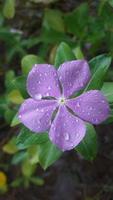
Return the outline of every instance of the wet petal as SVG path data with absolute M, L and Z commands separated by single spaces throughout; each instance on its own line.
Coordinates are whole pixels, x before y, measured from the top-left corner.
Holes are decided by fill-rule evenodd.
M 47 130 L 50 126 L 51 122 L 51 118 L 53 113 L 57 106 L 57 103 L 53 100 L 41 100 L 37 101 L 33 99 L 29 98 L 30 99 L 25 100 L 23 104 L 21 106 L 19 112 L 19 118 L 22 123 L 28 128 L 34 132 L 42 132 Z
M 29 74 L 28 76 L 27 83 L 27 89 L 30 96 L 36 99 L 41 99 L 42 95 L 44 97 L 50 96 L 55 97 L 59 97 L 60 95 L 60 89 L 59 85 L 57 72 L 55 68 L 51 65 L 47 64 L 36 64 L 32 69 Z
M 52 142 L 58 146 L 59 148 L 63 150 L 63 151 L 72 149 L 79 144 L 81 140 L 82 140 L 84 136 L 86 131 L 86 127 L 83 121 L 77 117 L 73 115 L 69 112 L 65 106 L 61 106 L 53 122 L 52 123 L 49 134 L 49 136 Z
M 78 91 L 85 87 L 85 86 L 88 82 L 90 78 L 90 72 L 88 64 L 85 60 L 73 60 L 75 61 L 71 61 L 63 63 L 60 67 L 59 66 L 58 73 L 59 79 L 62 85 L 64 96 L 67 97 L 71 96 L 73 93 Z
M 82 119 L 93 124 L 98 124 L 102 122 L 108 118 L 110 109 L 109 110 L 109 105 L 106 99 L 100 91 L 96 90 L 91 90 L 83 94 L 76 98 L 68 100 L 67 102 L 67 106 L 71 108 L 75 113 L 78 116 Z

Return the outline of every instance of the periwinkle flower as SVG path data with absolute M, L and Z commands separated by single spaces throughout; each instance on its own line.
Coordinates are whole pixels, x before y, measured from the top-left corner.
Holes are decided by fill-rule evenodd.
M 46 64 L 37 64 L 33 67 L 28 76 L 27 81 L 27 90 L 31 98 L 28 98 L 21 106 L 19 112 L 19 118 L 22 123 L 27 127 L 34 132 L 44 132 L 49 130 L 49 137 L 51 141 L 63 151 L 72 149 L 79 144 L 84 137 L 86 132 L 86 122 L 97 125 L 107 119 L 109 115 L 109 105 L 106 99 L 103 95 L 99 90 L 91 90 L 80 95 L 81 96 L 73 97 L 74 93 L 75 94 L 79 91 L 84 88 L 89 81 L 91 76 L 88 64 L 85 60 L 76 60 L 72 61 L 66 62 L 59 67 L 58 72 L 52 65 Z

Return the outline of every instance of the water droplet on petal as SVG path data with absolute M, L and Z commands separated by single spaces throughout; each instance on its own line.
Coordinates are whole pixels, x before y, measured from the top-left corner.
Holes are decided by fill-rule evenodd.
M 67 133 L 66 132 L 64 137 L 67 142 L 69 139 L 69 134 Z
M 42 97 L 42 95 L 40 94 L 36 94 L 35 97 L 36 100 L 40 100 Z
M 80 103 L 78 101 L 76 106 L 79 107 L 80 107 Z
M 49 85 L 48 90 L 51 90 L 51 87 Z
M 89 110 L 93 110 L 93 107 L 89 107 Z

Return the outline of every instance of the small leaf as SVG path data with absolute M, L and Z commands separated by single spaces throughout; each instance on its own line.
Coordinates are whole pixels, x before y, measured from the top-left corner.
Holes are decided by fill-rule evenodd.
M 14 89 L 14 90 L 11 91 L 7 96 L 8 100 L 13 103 L 16 104 L 21 104 L 24 100 L 24 99 L 21 94 L 19 90 Z
M 18 150 L 16 146 L 16 138 L 14 137 L 10 140 L 9 141 L 9 142 L 3 146 L 3 151 L 9 154 L 13 154 L 17 152 Z
M 109 124 L 113 122 L 113 109 L 110 110 L 110 115 L 107 120 L 102 123 L 104 124 Z
M 43 168 L 44 169 L 46 169 L 56 161 L 62 154 L 62 153 L 55 145 L 50 142 L 50 140 L 40 145 L 39 148 L 38 152 L 39 158 L 39 162 Z
M 65 23 L 67 27 L 68 32 L 72 33 L 76 36 L 81 39 L 82 38 L 83 38 L 86 33 L 89 17 L 88 14 L 89 16 L 89 13 L 88 9 L 89 11 L 88 3 L 83 3 L 81 4 L 80 5 L 80 6 L 76 8 L 76 9 L 69 13 L 64 16 Z
M 69 44 L 67 44 L 63 42 L 59 45 L 59 46 L 56 52 L 55 62 L 55 66 L 57 67 L 61 64 L 66 61 L 73 60 L 75 60 L 75 56 L 71 49 L 68 45 Z
M 77 60 L 78 59 L 84 59 L 84 56 L 81 50 L 80 46 L 77 46 L 74 50 L 74 52 Z
M 28 96 L 26 89 L 26 76 L 20 76 L 18 77 L 13 79 L 10 83 L 7 92 L 8 90 L 8 93 L 12 91 L 13 90 L 18 90 L 21 94 L 23 98 L 29 97 Z
M 13 70 L 10 70 L 6 72 L 5 77 L 5 84 L 6 88 L 8 88 L 10 83 L 12 80 L 13 79 L 15 78 L 15 74 Z
M 45 10 L 45 14 L 43 22 L 43 28 L 44 26 L 47 30 L 51 30 L 51 29 L 55 30 L 59 32 L 64 32 L 64 23 L 63 19 L 62 14 L 59 10 L 47 9 Z
M 31 69 L 32 69 L 33 65 L 37 64 L 42 63 L 44 62 L 42 58 L 38 56 L 30 54 L 31 55 L 28 55 L 24 56 L 21 62 L 22 70 L 23 74 L 27 75 Z
M 34 133 L 28 129 L 24 127 L 23 127 L 20 132 L 21 133 L 17 136 L 16 143 L 17 147 L 20 149 L 25 149 L 33 145 L 37 145 L 45 142 L 48 140 L 48 135 L 45 133 L 40 133 L 42 134 L 36 133 Z
M 111 82 L 105 82 L 103 85 L 103 86 L 101 90 L 102 92 L 109 102 L 113 102 L 113 83 Z
M 30 178 L 30 175 L 31 177 L 34 172 L 36 168 L 36 165 L 35 164 L 31 164 L 27 158 L 25 161 L 24 159 L 24 162 L 22 164 L 22 172 L 25 177 Z
M 22 162 L 23 161 L 28 157 L 27 152 L 23 151 L 18 151 L 20 152 L 15 153 L 12 159 L 11 163 L 15 165 L 16 165 Z
M 15 0 L 5 0 L 4 8 L 3 9 L 3 13 L 5 17 L 9 19 L 14 17 L 15 13 Z
M 18 118 L 18 114 L 16 114 L 13 119 L 12 118 L 11 125 L 9 126 L 13 127 L 19 124 L 20 124 L 20 120 Z
M 112 60 L 110 56 L 105 55 L 102 55 L 98 56 L 92 59 L 89 63 L 90 67 L 91 67 L 92 75 L 92 76 L 88 84 L 85 89 L 85 91 L 95 89 L 101 89 L 101 88 L 103 84 L 104 79 L 108 69 L 111 63 L 111 59 Z
M 16 113 L 15 114 L 15 110 L 7 107 L 7 108 L 4 113 L 4 116 L 7 123 L 10 124 Z
M 29 147 L 27 151 L 28 153 L 28 157 L 31 164 L 35 164 L 39 162 L 38 149 L 39 149 L 38 145 L 34 145 L 30 147 Z
M 30 180 L 32 183 L 38 186 L 42 186 L 44 184 L 44 180 L 42 178 L 38 177 L 31 177 Z
M 84 138 L 81 142 L 75 149 L 75 150 L 81 154 L 86 160 L 92 160 L 96 157 L 97 151 L 97 145 L 98 147 L 97 142 L 97 138 L 96 133 L 94 128 L 91 124 L 87 124 L 87 129 L 86 134 Z

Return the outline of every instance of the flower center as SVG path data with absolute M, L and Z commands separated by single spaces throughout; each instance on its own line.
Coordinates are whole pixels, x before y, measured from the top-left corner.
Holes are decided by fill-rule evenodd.
M 66 99 L 64 97 L 60 97 L 58 100 L 58 102 L 60 105 L 64 105 L 66 103 Z

